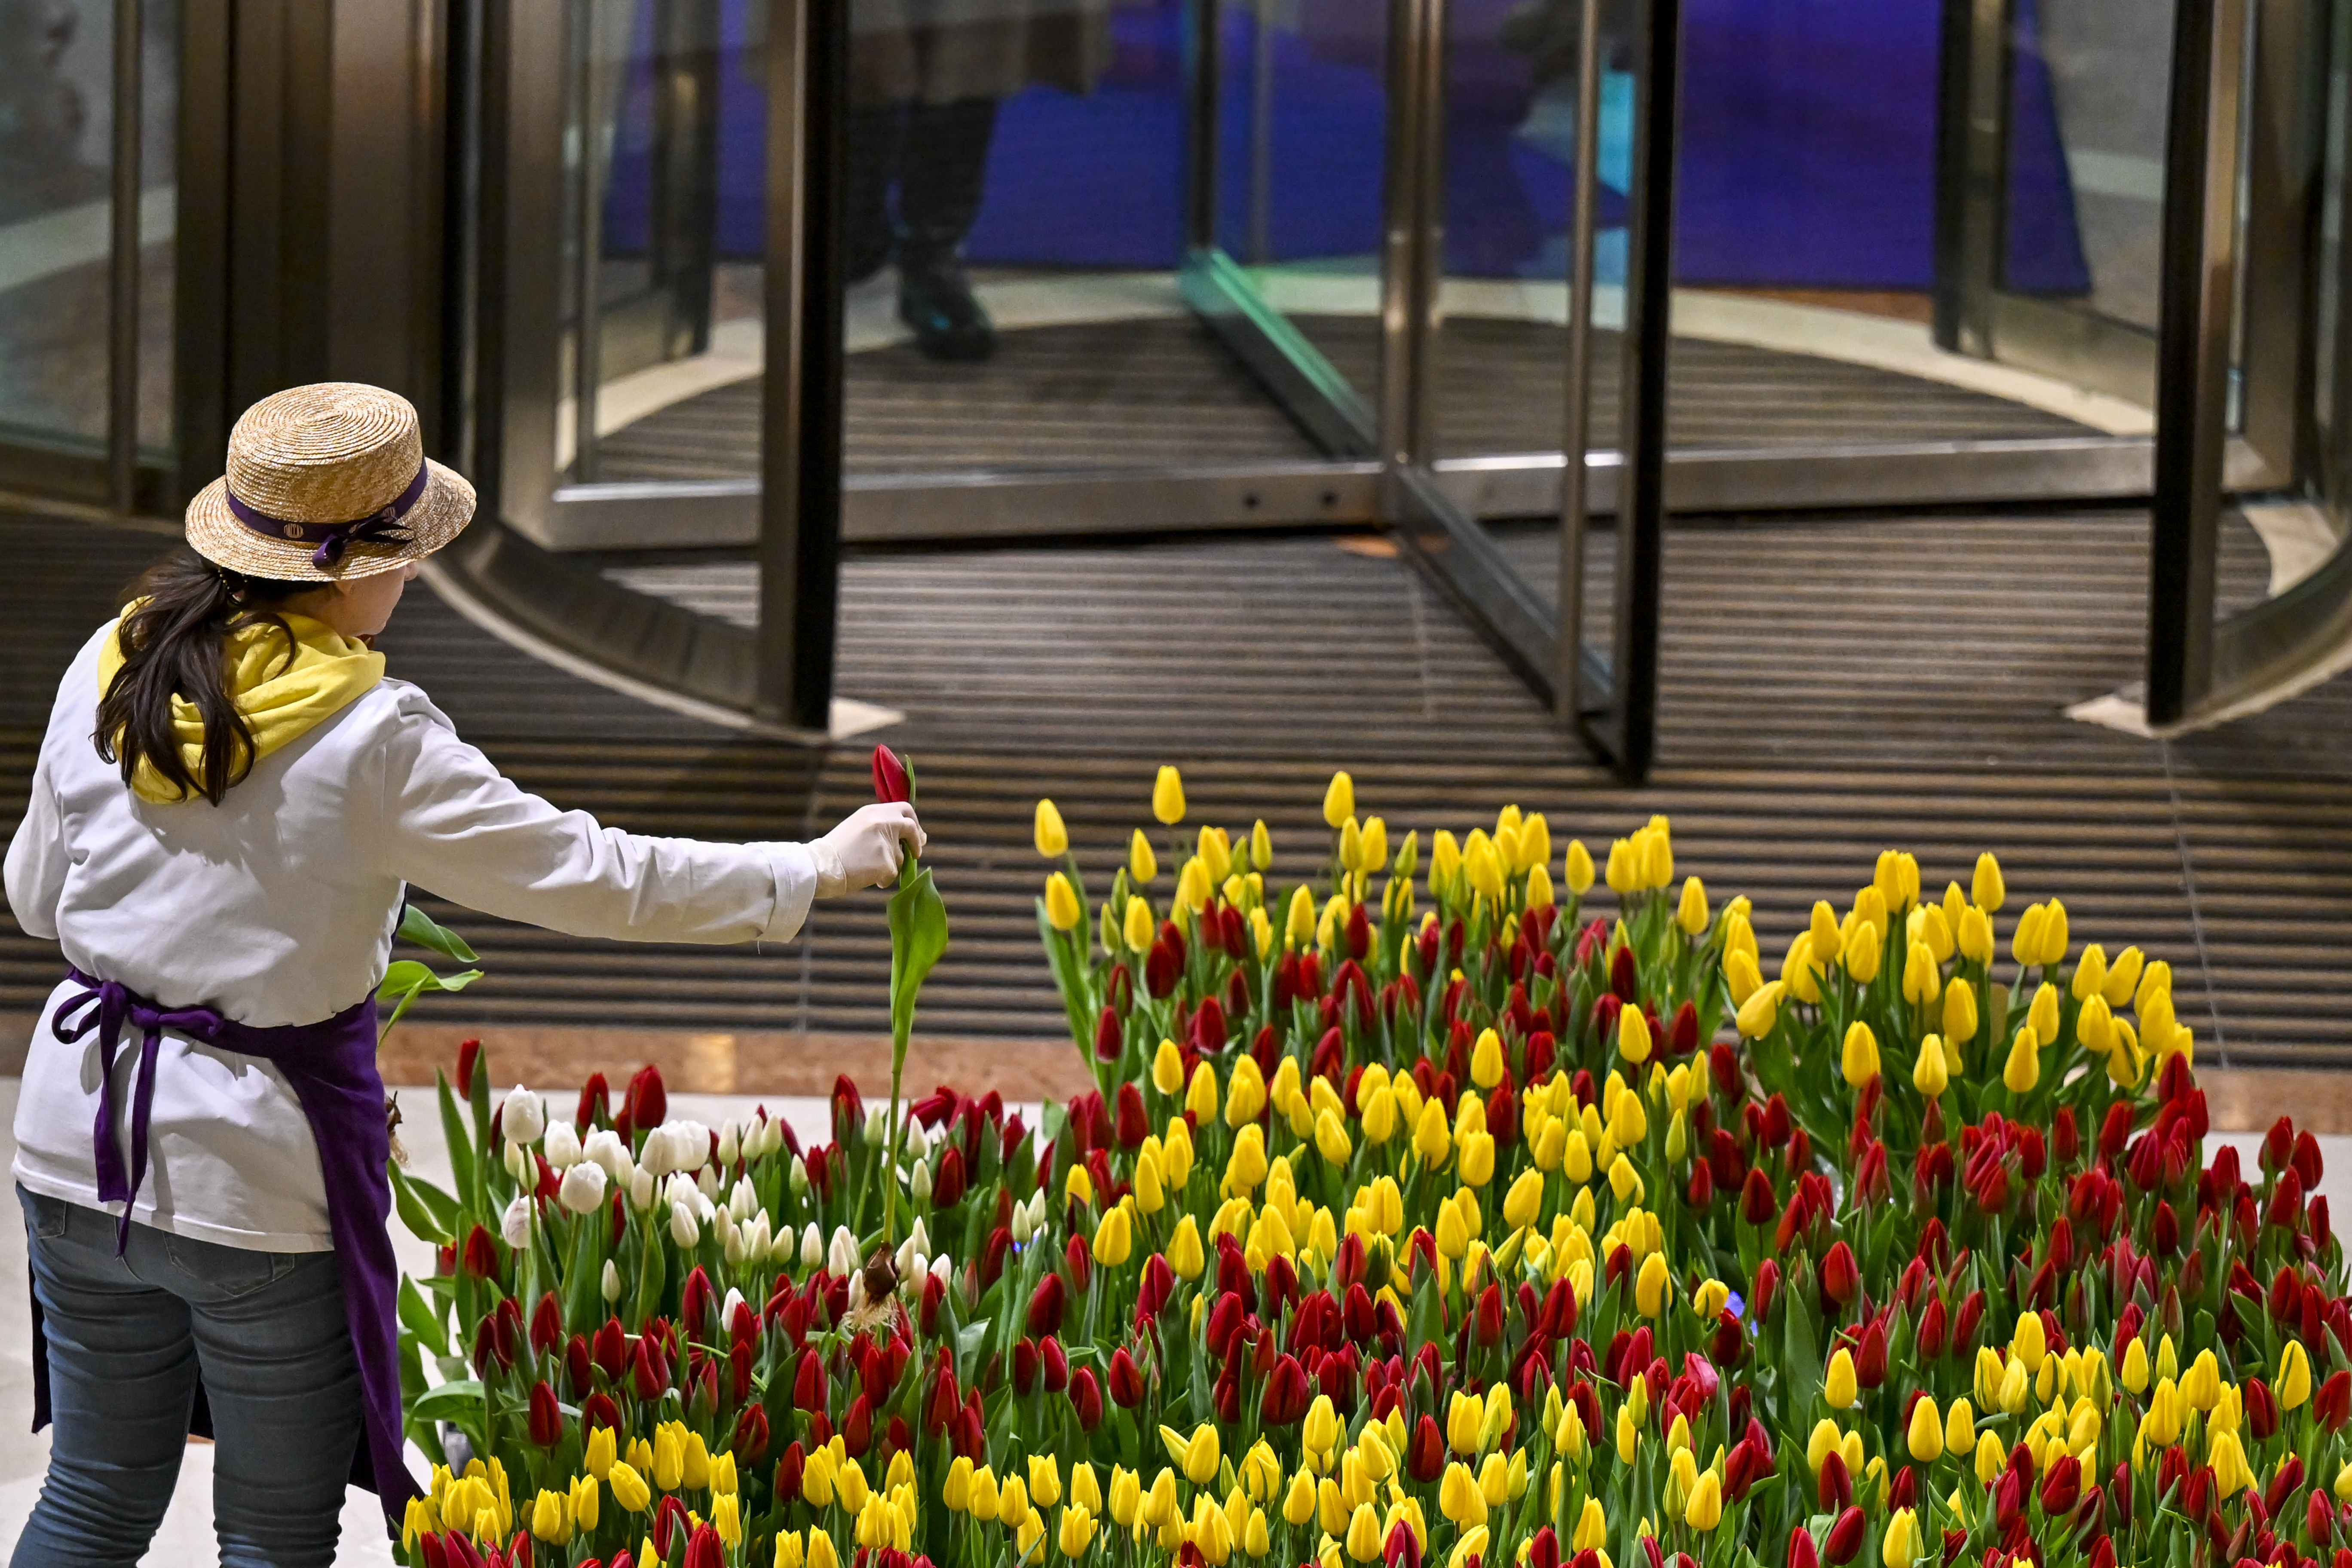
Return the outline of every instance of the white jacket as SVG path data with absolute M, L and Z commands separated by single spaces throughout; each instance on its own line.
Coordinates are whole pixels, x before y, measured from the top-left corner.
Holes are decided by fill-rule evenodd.
M 388 679 L 314 730 L 259 762 L 216 807 L 202 800 L 157 805 L 137 798 L 93 746 L 98 650 L 111 624 L 91 637 L 63 678 L 40 753 L 27 810 L 5 858 L 5 896 L 26 933 L 59 942 L 72 964 L 169 1007 L 203 1005 L 255 1027 L 321 1021 L 373 992 L 385 970 L 406 884 L 488 914 L 582 936 L 709 944 L 789 939 L 800 929 L 815 891 L 815 864 L 801 844 L 735 845 L 629 835 L 521 791 L 467 742 L 416 687 Z M 167 1037 L 159 1057 L 146 1178 L 133 1213 L 138 1221 L 208 1241 L 280 1252 L 331 1249 L 318 1159 L 299 1103 L 277 1069 L 257 1059 Z M 100 1208 L 92 1150 L 100 1048 L 94 1034 L 68 1047 L 48 1026 L 64 984 L 45 1007 L 28 1052 L 16 1121 L 16 1179 L 35 1192 Z M 125 1143 L 135 1048 L 121 1050 L 116 1068 L 117 1134 Z

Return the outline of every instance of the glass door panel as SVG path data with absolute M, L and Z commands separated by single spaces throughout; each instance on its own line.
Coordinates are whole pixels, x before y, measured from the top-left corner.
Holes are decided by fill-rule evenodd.
M 109 0 L 44 0 L 0 8 L 0 442 L 95 456 L 106 447 L 110 425 L 113 153 L 117 126 L 115 7 Z M 140 448 L 157 453 L 169 447 L 174 157 L 177 129 L 178 8 L 168 0 L 149 0 L 136 64 L 140 89 L 135 105 L 138 218 L 135 440 Z

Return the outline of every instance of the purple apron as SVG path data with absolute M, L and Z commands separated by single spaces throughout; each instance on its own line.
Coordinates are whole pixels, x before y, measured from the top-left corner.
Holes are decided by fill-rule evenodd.
M 159 1047 L 163 1032 L 268 1061 L 282 1072 L 302 1103 L 320 1158 L 331 1230 L 362 1392 L 364 1444 L 354 1458 L 352 1480 L 377 1493 L 388 1521 L 397 1522 L 419 1488 L 404 1464 L 397 1363 L 396 1267 L 387 1226 L 390 1211 L 389 1141 L 383 1085 L 376 1064 L 376 1013 L 368 998 L 320 1023 L 268 1028 L 247 1027 L 205 1007 L 165 1010 L 114 982 L 95 980 L 74 968 L 68 977 L 84 989 L 58 1008 L 51 1026 L 58 1039 L 72 1044 L 97 1029 L 103 1057 L 100 1106 L 92 1134 L 100 1198 L 124 1205 L 118 1226 L 117 1255 L 128 1244 L 132 1203 L 146 1173 L 148 1132 Z M 131 1167 L 126 1177 L 116 1137 L 112 1074 L 126 1024 L 143 1034 L 131 1107 Z M 34 1301 L 35 1431 L 50 1422 L 48 1373 L 38 1300 Z M 210 1423 L 199 1384 L 194 1426 L 202 1436 Z

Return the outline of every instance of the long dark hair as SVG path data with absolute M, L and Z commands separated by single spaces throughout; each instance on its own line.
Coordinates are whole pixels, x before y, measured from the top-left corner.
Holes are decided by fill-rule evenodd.
M 94 741 L 100 758 L 118 763 L 127 786 L 142 761 L 186 799 L 201 795 L 215 805 L 249 773 L 254 758 L 253 732 L 227 690 L 226 637 L 243 627 L 266 622 L 285 635 L 289 659 L 296 641 L 279 609 L 287 600 L 317 587 L 313 583 L 250 577 L 216 565 L 183 545 L 148 569 L 126 592 L 126 602 L 145 601 L 124 616 L 118 637 L 124 663 L 101 697 Z M 174 695 L 193 702 L 205 726 L 201 762 L 193 773 L 187 765 L 173 725 Z

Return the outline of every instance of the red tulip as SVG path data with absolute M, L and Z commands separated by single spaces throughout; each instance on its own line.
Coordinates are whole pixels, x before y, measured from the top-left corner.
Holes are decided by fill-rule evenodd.
M 1092 1368 L 1080 1367 L 1071 1377 L 1067 1393 L 1082 1430 L 1090 1432 L 1099 1426 L 1104 1415 L 1103 1396 Z
M 774 1476 L 773 1489 L 778 1498 L 787 1500 L 797 1499 L 800 1495 L 805 1465 L 805 1453 L 802 1443 L 796 1440 L 790 1444 L 780 1458 Z
M 1840 1239 L 1832 1246 L 1821 1265 L 1821 1279 L 1824 1297 L 1837 1308 L 1842 1309 L 1855 1300 L 1861 1290 L 1858 1266 L 1853 1253 L 1845 1240 Z
M 1813 1536 L 1803 1525 L 1792 1527 L 1786 1556 L 1786 1568 L 1818 1568 L 1819 1557 Z
M 1279 1355 L 1265 1380 L 1260 1410 L 1262 1423 L 1270 1426 L 1286 1425 L 1304 1420 L 1312 1396 L 1307 1375 L 1297 1358 L 1286 1352 Z
M 1399 1519 L 1389 1531 L 1382 1551 L 1383 1568 L 1422 1568 L 1422 1554 L 1418 1538 L 1408 1520 Z
M 2315 1393 L 2313 1400 L 2314 1415 L 2325 1428 L 2331 1433 L 2340 1429 L 2352 1415 L 2352 1373 L 2340 1370 L 2329 1375 Z
M 1423 1414 L 1407 1445 L 1406 1468 L 1414 1480 L 1424 1483 L 1435 1481 L 1441 1478 L 1447 1459 L 1447 1448 L 1445 1436 L 1430 1415 Z
M 1849 1506 L 1853 1498 L 1853 1486 L 1850 1472 L 1840 1454 L 1833 1449 L 1825 1455 L 1817 1480 L 1817 1501 L 1823 1510 Z
M 1108 1392 L 1113 1402 L 1124 1408 L 1136 1408 L 1141 1402 L 1147 1391 L 1139 1370 L 1125 1347 L 1120 1345 L 1114 1352 L 1108 1369 Z
M 608 1394 L 600 1390 L 588 1394 L 582 1403 L 582 1425 L 583 1433 L 600 1426 L 611 1428 L 617 1432 L 622 1423 L 618 1405 Z
M 462 1258 L 466 1271 L 478 1278 L 488 1279 L 497 1277 L 499 1270 L 499 1260 L 492 1237 L 484 1226 L 477 1224 L 468 1232 L 464 1246 Z
M 648 1064 L 633 1076 L 624 1099 L 624 1115 L 632 1129 L 649 1130 L 661 1124 L 667 1118 L 667 1094 L 658 1066 Z
M 1856 1555 L 1861 1548 L 1865 1531 L 1865 1521 L 1862 1510 L 1856 1506 L 1848 1506 L 1831 1527 L 1825 1544 L 1824 1559 L 1831 1568 L 1841 1568 Z
M 533 1383 L 530 1392 L 527 1426 L 530 1438 L 535 1445 L 543 1448 L 552 1448 L 563 1436 L 563 1422 L 553 1389 L 542 1379 Z
M 690 1337 L 700 1340 L 709 1337 L 710 1326 L 706 1321 L 716 1302 L 716 1292 L 705 1270 L 698 1264 L 689 1272 L 681 1289 L 679 1319 Z
M 877 745 L 873 752 L 871 762 L 872 780 L 876 800 L 880 803 L 908 802 L 912 799 L 907 770 L 888 746 Z
M 2053 1460 L 2044 1475 L 2038 1497 L 2044 1514 L 2053 1519 L 2063 1517 L 2073 1510 L 2082 1493 L 2081 1462 L 2072 1454 L 2064 1454 Z
M 669 1369 L 661 1349 L 651 1333 L 637 1339 L 631 1368 L 633 1392 L 639 1402 L 650 1402 L 659 1398 L 669 1385 Z
M 607 1323 L 598 1331 L 593 1347 L 593 1361 L 609 1381 L 617 1384 L 628 1370 L 628 1350 L 624 1332 L 617 1318 L 609 1318 Z
M 1537 1531 L 1529 1544 L 1526 1568 L 1562 1568 L 1558 1538 L 1552 1527 L 1548 1524 Z
M 803 1350 L 794 1376 L 793 1399 L 795 1408 L 806 1413 L 823 1414 L 826 1407 L 827 1384 L 822 1362 L 815 1349 L 812 1347 Z
M 1123 1032 L 1118 1014 L 1111 1005 L 1104 1005 L 1098 1016 L 1095 1038 L 1095 1053 L 1097 1060 L 1110 1062 L 1118 1061 L 1123 1054 Z
M 1065 1289 L 1059 1274 L 1049 1272 L 1041 1279 L 1031 1298 L 1026 1312 L 1026 1330 L 1032 1335 L 1058 1332 L 1062 1326 L 1065 1306 Z
M 463 1098 L 470 1098 L 474 1073 L 479 1058 L 482 1044 L 478 1038 L 469 1037 L 461 1042 L 458 1051 L 456 1085 L 457 1094 Z
M 747 1464 L 756 1464 L 762 1456 L 771 1439 L 770 1426 L 763 1405 L 754 1403 L 745 1405 L 738 1420 L 730 1447 Z
M 724 1568 L 725 1557 L 723 1542 L 714 1528 L 707 1524 L 697 1524 L 691 1529 L 683 1568 Z
M 604 1075 L 599 1071 L 592 1074 L 581 1091 L 575 1119 L 575 1130 L 583 1136 L 596 1121 L 610 1118 L 609 1088 Z

